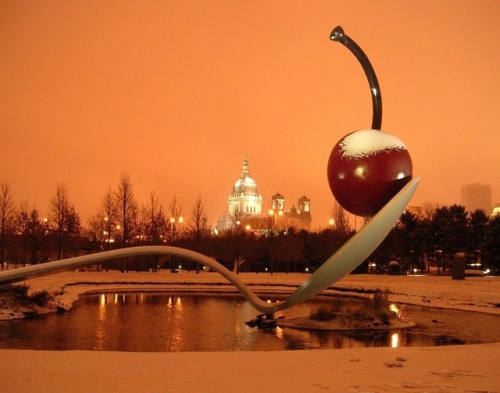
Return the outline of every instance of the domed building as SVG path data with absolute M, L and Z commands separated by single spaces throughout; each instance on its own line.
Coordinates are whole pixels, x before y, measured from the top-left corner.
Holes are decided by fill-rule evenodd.
M 229 196 L 228 201 L 228 209 L 227 214 L 219 218 L 217 225 L 218 233 L 239 228 L 261 234 L 276 231 L 286 230 L 291 227 L 301 230 L 303 229 L 310 231 L 312 219 L 310 209 L 310 200 L 305 195 L 298 199 L 298 209 L 294 206 L 288 211 L 285 210 L 285 197 L 279 192 L 272 196 L 269 206 L 269 210 L 262 211 L 262 196 L 259 191 L 256 181 L 250 176 L 248 159 L 246 155 L 242 165 L 242 171 L 240 176 L 234 183 L 232 192 Z
M 256 181 L 250 176 L 248 159 L 246 155 L 243 162 L 241 176 L 235 181 L 232 192 L 228 199 L 228 213 L 234 217 L 238 217 L 246 215 L 261 214 L 262 210 L 262 197 L 259 193 Z

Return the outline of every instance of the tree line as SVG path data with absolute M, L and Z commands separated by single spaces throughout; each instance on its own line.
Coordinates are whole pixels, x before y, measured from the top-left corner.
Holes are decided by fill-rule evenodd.
M 237 225 L 232 230 L 216 236 L 212 235 L 201 196 L 197 198 L 187 215 L 183 215 L 183 207 L 175 197 L 164 207 L 153 191 L 146 201 L 140 204 L 134 193 L 134 187 L 129 175 L 122 174 L 116 186 L 110 188 L 105 192 L 95 213 L 84 223 L 69 198 L 66 186 L 59 183 L 51 200 L 47 217 L 40 216 L 39 210 L 25 202 L 16 205 L 9 184 L 2 183 L 0 189 L 0 253 L 2 268 L 8 263 L 19 264 L 36 264 L 83 254 L 139 245 L 172 245 L 191 249 L 213 257 L 231 269 L 238 271 L 265 272 L 312 272 L 343 245 L 354 233 L 342 208 L 337 203 L 332 210 L 333 225 L 318 232 L 299 231 L 294 228 L 269 228 L 260 236 Z M 481 210 L 469 213 L 461 205 L 431 208 L 421 216 L 405 211 L 397 224 L 379 247 L 356 271 L 386 272 L 391 262 L 396 261 L 401 272 L 416 270 L 424 272 L 436 267 L 441 272 L 447 271 L 455 252 L 466 252 L 472 265 L 487 267 L 498 273 L 500 265 L 500 216 L 489 217 Z M 147 270 L 170 269 L 200 269 L 187 261 L 152 256 L 106 262 L 106 268 Z
M 436 268 L 438 273 L 445 272 L 450 269 L 454 255 L 459 252 L 465 253 L 468 267 L 472 269 L 489 270 L 493 273 L 498 274 L 500 269 L 500 215 L 488 216 L 484 211 L 479 209 L 468 213 L 463 205 L 455 205 L 435 208 L 420 216 L 408 211 L 404 212 L 397 224 L 370 258 L 370 262 L 375 270 L 381 271 L 388 268 L 387 263 L 394 261 L 398 262 L 399 267 L 404 271 L 428 272 L 432 267 Z
M 37 207 L 24 201 L 16 205 L 13 192 L 8 184 L 0 183 L 0 261 L 3 267 L 6 263 L 23 264 L 33 264 L 56 260 L 87 253 L 142 244 L 175 244 L 180 237 L 188 234 L 198 240 L 209 235 L 210 231 L 207 225 L 207 216 L 200 196 L 196 200 L 188 220 L 183 217 L 182 205 L 174 197 L 166 210 L 152 191 L 146 203 L 139 203 L 135 195 L 133 184 L 129 175 L 122 174 L 115 188 L 109 188 L 104 194 L 95 214 L 90 217 L 87 222 L 83 224 L 81 217 L 70 200 L 67 188 L 63 182 L 57 185 L 55 195 L 51 198 L 48 216 L 42 217 Z

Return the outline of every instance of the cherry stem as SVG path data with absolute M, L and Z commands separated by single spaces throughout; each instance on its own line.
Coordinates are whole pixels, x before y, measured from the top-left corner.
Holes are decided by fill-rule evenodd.
M 373 68 L 368 58 L 361 48 L 348 36 L 344 34 L 344 29 L 340 26 L 336 26 L 330 35 L 330 39 L 341 43 L 349 49 L 356 57 L 363 67 L 369 83 L 372 97 L 373 112 L 372 125 L 372 129 L 381 130 L 382 116 L 382 101 L 379 83 Z

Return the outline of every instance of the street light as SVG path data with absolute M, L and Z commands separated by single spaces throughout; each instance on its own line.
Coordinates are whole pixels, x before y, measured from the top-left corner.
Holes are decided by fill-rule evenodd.
M 172 217 L 169 219 L 171 230 L 171 241 L 172 245 L 175 244 L 176 238 L 176 234 L 177 224 L 182 224 L 184 220 L 185 219 L 181 216 L 178 218 Z
M 271 208 L 268 212 L 268 226 L 267 231 L 269 236 L 271 234 L 275 226 L 276 222 L 276 218 L 275 211 L 272 209 Z
M 176 233 L 177 223 L 182 224 L 184 220 L 185 219 L 181 216 L 180 216 L 176 219 L 175 217 L 171 217 L 169 220 L 171 229 L 171 244 L 175 246 L 176 240 Z M 171 259 L 170 267 L 172 273 L 176 271 L 174 267 L 174 259 L 172 254 Z

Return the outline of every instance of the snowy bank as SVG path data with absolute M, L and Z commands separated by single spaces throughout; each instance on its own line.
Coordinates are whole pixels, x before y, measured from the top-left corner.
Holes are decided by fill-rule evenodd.
M 497 361 L 500 353 L 500 343 L 489 344 L 416 348 L 412 347 L 272 352 L 164 353 L 135 353 L 117 352 L 0 350 L 0 392 L 86 392 L 90 391 L 107 392 L 115 391 L 128 392 L 216 392 L 227 391 L 250 392 L 260 391 L 291 392 L 309 392 L 329 390 L 336 392 L 500 392 L 500 372 Z M 500 277 L 476 277 L 454 282 L 450 277 L 428 276 L 387 276 L 357 275 L 346 277 L 328 290 L 360 294 L 380 289 L 391 291 L 390 299 L 397 302 L 477 311 L 500 314 Z M 60 300 L 70 304 L 82 293 L 99 290 L 205 290 L 215 289 L 232 291 L 215 273 L 170 273 L 69 272 L 35 279 L 28 282 L 32 291 L 46 290 L 60 294 Z M 301 274 L 241 274 L 244 281 L 254 289 L 263 292 L 290 292 L 307 277 Z

